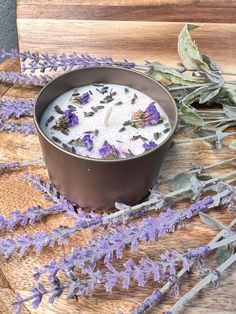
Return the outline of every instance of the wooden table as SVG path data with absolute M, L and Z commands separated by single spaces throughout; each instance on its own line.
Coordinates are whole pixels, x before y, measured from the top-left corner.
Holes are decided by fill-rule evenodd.
M 40 255 L 31 252 L 22 259 L 15 255 L 7 261 L 2 258 L 0 260 L 0 314 L 7 314 L 13 313 L 11 303 L 14 299 L 14 294 L 17 290 L 25 297 L 33 284 L 32 275 L 35 265 L 42 266 L 52 259 L 57 259 L 68 254 L 73 247 L 86 244 L 87 240 L 98 234 L 101 230 L 87 231 L 75 234 L 69 243 L 60 247 L 46 249 Z M 67 300 L 65 296 L 56 301 L 54 306 L 48 305 L 46 299 L 37 311 L 32 310 L 28 304 L 24 305 L 23 314 L 37 313 L 42 314 L 90 314 L 94 313 L 113 314 L 121 309 L 128 313 L 156 288 L 157 284 L 150 280 L 146 286 L 142 288 L 133 283 L 129 291 L 115 288 L 112 294 L 105 293 L 104 287 L 99 286 L 92 297 L 81 298 L 77 301 L 73 300 Z M 125 259 L 131 256 L 138 257 L 150 257 L 156 259 L 166 249 L 175 249 L 180 251 L 206 244 L 217 232 L 208 229 L 200 220 L 198 216 L 186 223 L 185 229 L 167 235 L 162 239 L 149 245 L 141 244 L 139 253 L 133 254 L 127 249 L 124 255 Z M 185 307 L 183 314 L 196 314 L 208 312 L 208 314 L 228 314 L 236 313 L 235 291 L 236 273 L 236 265 L 232 265 L 221 277 L 219 290 L 214 290 L 211 286 L 205 289 Z M 7 215 L 12 210 L 18 208 L 23 210 L 33 205 L 49 206 L 50 202 L 44 200 L 43 196 L 32 188 L 25 182 L 20 179 L 25 169 L 2 172 L 0 176 L 0 214 Z M 189 167 L 190 162 L 206 164 L 207 165 L 235 156 L 235 152 L 225 146 L 222 150 L 215 150 L 208 142 L 197 142 L 193 145 L 178 145 L 170 151 L 162 169 L 162 175 L 167 176 L 179 173 L 180 171 Z M 1 162 L 19 161 L 36 159 L 41 156 L 41 151 L 37 136 L 33 135 L 26 136 L 4 132 L 0 134 L 0 158 Z M 59 224 L 72 224 L 71 220 L 60 215 L 49 217 L 42 222 L 26 228 L 19 228 L 9 236 L 14 236 L 25 233 L 32 234 L 39 230 L 50 231 L 50 228 L 55 227 Z M 12 86 L 0 84 L 0 92 L 2 97 L 14 97 L 35 98 L 40 88 Z M 181 287 L 182 294 L 191 288 L 198 278 L 191 273 L 184 277 Z M 210 214 L 226 223 L 234 217 L 224 209 L 211 210 Z M 168 296 L 162 305 L 156 305 L 150 313 L 161 313 L 175 302 L 175 297 Z M 15 71 L 19 69 L 18 61 L 6 61 L 1 65 L 0 70 Z M 41 176 L 47 180 L 47 173 L 45 169 L 37 167 L 30 167 L 30 172 Z M 233 165 L 228 165 L 213 171 L 214 174 L 224 173 L 233 169 Z M 179 203 L 175 208 L 183 208 L 189 205 L 191 201 L 187 200 Z M 179 139 L 186 137 L 184 132 L 176 137 Z M 121 265 L 121 261 L 115 261 L 115 265 Z M 191 132 L 190 137 L 195 136 Z M 158 216 L 155 212 L 152 216 Z M 230 141 L 226 139 L 225 144 Z

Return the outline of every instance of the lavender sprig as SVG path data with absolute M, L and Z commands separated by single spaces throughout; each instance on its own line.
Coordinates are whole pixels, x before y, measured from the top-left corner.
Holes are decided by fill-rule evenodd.
M 0 99 L 0 118 L 4 119 L 15 118 L 19 118 L 22 116 L 32 116 L 33 112 L 33 109 L 34 101 L 30 99 L 20 99 L 22 98 L 16 99 L 10 98 Z
M 65 210 L 63 205 L 55 205 L 53 206 L 48 208 L 44 208 L 39 206 L 34 206 L 27 208 L 25 212 L 21 212 L 20 210 L 15 210 L 11 212 L 10 211 L 10 216 L 7 218 L 3 216 L 0 215 L 0 231 L 11 231 L 17 227 L 19 226 L 23 226 L 35 224 L 35 223 L 40 221 L 47 216 L 50 215 L 58 214 L 64 212 Z
M 161 257 L 161 262 L 156 262 L 150 259 L 141 259 L 138 266 L 131 258 L 124 265 L 124 270 L 120 271 L 116 270 L 110 263 L 105 264 L 109 271 L 104 273 L 99 271 L 94 272 L 90 270 L 89 274 L 90 278 L 86 280 L 79 280 L 77 276 L 71 271 L 67 270 L 68 277 L 70 278 L 70 284 L 62 285 L 58 278 L 53 273 L 51 277 L 52 285 L 52 289 L 45 289 L 41 283 L 37 283 L 35 287 L 32 291 L 32 295 L 25 299 L 17 298 L 20 300 L 15 302 L 15 305 L 21 305 L 25 302 L 34 300 L 39 305 L 44 295 L 50 294 L 49 301 L 52 304 L 57 296 L 58 298 L 66 289 L 68 292 L 68 298 L 76 296 L 91 295 L 93 292 L 97 283 L 101 283 L 105 285 L 107 291 L 111 292 L 112 288 L 119 282 L 123 287 L 128 289 L 131 279 L 137 280 L 139 286 L 143 286 L 152 275 L 154 275 L 154 281 L 161 282 L 167 281 L 164 287 L 156 290 L 140 305 L 131 314 L 141 314 L 153 306 L 156 302 L 161 301 L 164 297 L 164 293 L 170 286 L 170 278 L 176 274 L 176 270 L 175 266 L 182 263 L 184 272 L 188 270 L 192 264 L 197 262 L 210 252 L 220 247 L 235 243 L 236 239 L 236 235 L 230 236 L 229 232 L 227 238 L 221 241 L 217 241 L 227 230 L 223 230 L 207 245 L 193 249 L 183 254 L 175 252 L 170 253 L 166 252 Z M 39 278 L 37 273 L 36 280 L 40 279 Z M 42 287 L 40 293 L 38 287 Z
M 33 123 L 26 121 L 25 121 L 21 123 L 9 122 L 7 123 L 2 120 L 0 120 L 0 131 L 14 132 L 17 133 L 28 135 L 32 134 L 36 134 L 36 129 Z
M 36 165 L 39 166 L 44 166 L 45 164 L 43 160 L 41 159 L 38 160 L 30 161 L 17 162 L 7 163 L 0 163 L 0 171 L 5 170 L 18 168 L 32 166 Z
M 229 241 L 227 239 L 220 241 L 218 241 L 222 238 L 226 238 L 230 235 L 229 231 L 236 222 L 235 218 L 227 227 L 222 230 L 209 242 L 207 246 L 213 250 L 218 247 L 227 245 L 225 242 Z M 155 300 L 151 298 L 152 295 L 148 297 L 134 310 L 133 310 L 131 314 L 142 314 L 146 311 L 144 309 L 148 310 L 149 309 L 156 304 L 160 300 Z M 156 289 L 152 294 L 158 291 L 162 294 L 164 299 L 164 294 L 172 287 L 173 283 L 173 282 L 170 277 L 165 284 L 161 289 Z M 176 274 L 176 279 L 178 280 L 198 261 L 197 259 L 189 262 L 189 266 L 188 268 L 184 267 Z M 150 297 L 153 301 L 151 304 L 149 301 Z M 168 311 L 164 313 L 166 314 L 170 314 L 172 313 Z
M 113 66 L 118 66 L 130 69 L 135 67 L 137 65 L 133 62 L 130 62 L 126 60 L 122 61 L 114 61 L 111 57 L 107 57 L 97 58 L 88 54 L 81 54 L 73 53 L 68 55 L 64 54 L 59 55 L 53 54 L 41 53 L 35 52 L 25 51 L 18 53 L 15 49 L 8 52 L 2 51 L 2 55 L 15 60 L 18 55 L 23 63 L 22 65 L 23 71 L 30 70 L 33 74 L 37 69 L 41 72 L 45 72 L 45 70 L 54 71 L 60 70 L 66 71 L 70 70 L 74 68 L 82 68 L 92 66 L 102 66 L 106 65 Z M 31 61 L 28 63 L 26 63 L 27 60 Z
M 159 218 L 145 218 L 140 222 L 136 224 L 130 224 L 127 226 L 121 226 L 114 230 L 106 234 L 101 235 L 90 241 L 88 248 L 79 247 L 74 249 L 72 253 L 60 261 L 60 263 L 52 262 L 41 270 L 41 273 L 48 273 L 50 277 L 55 276 L 60 269 L 67 273 L 77 267 L 82 268 L 85 273 L 88 272 L 96 266 L 97 260 L 104 258 L 105 263 L 112 262 L 113 254 L 116 253 L 117 258 L 122 258 L 122 254 L 124 249 L 127 245 L 131 245 L 131 251 L 137 251 L 139 242 L 141 241 L 148 242 L 155 241 L 156 238 L 163 237 L 166 233 L 175 231 L 177 227 L 182 227 L 184 219 L 188 219 L 202 211 L 207 210 L 210 205 L 214 202 L 213 198 L 209 196 L 186 209 L 181 211 L 176 211 L 169 209 L 165 212 L 160 214 Z
M 28 85 L 41 86 L 45 85 L 51 81 L 52 79 L 53 78 L 48 75 L 40 75 L 40 77 L 37 76 L 32 74 L 26 74 L 18 72 L 7 72 L 4 71 L 0 72 L 0 81 L 9 84 L 15 84 Z

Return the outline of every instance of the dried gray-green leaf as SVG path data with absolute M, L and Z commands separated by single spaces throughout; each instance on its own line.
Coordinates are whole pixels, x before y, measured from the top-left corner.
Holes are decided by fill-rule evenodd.
M 202 56 L 202 60 L 207 64 L 211 71 L 221 74 L 222 72 L 222 71 L 218 65 L 206 55 L 203 54 Z
M 229 148 L 230 148 L 234 150 L 236 150 L 236 140 L 234 140 L 230 143 Z
M 224 105 L 223 106 L 223 110 L 226 116 L 233 119 L 236 119 L 236 107 L 234 106 L 230 106 L 226 104 Z
M 204 125 L 204 121 L 196 112 L 190 111 L 190 112 L 182 114 L 179 115 L 182 121 L 183 121 L 187 124 L 195 126 L 202 126 Z
M 215 259 L 217 263 L 217 265 L 221 265 L 224 262 L 233 254 L 233 250 L 231 246 L 223 246 L 218 248 L 217 248 L 215 252 Z
M 205 213 L 201 212 L 199 214 L 201 221 L 207 225 L 210 229 L 217 230 L 221 230 L 226 229 L 226 226 L 218 220 L 215 218 Z
M 223 140 L 225 136 L 225 132 L 224 134 L 220 129 L 216 131 L 215 145 L 216 149 L 221 149 L 223 145 Z
M 196 44 L 195 43 L 192 39 L 190 35 L 189 31 L 193 30 L 199 27 L 198 25 L 190 24 L 186 24 L 181 31 L 178 38 L 178 52 L 183 64 L 184 64 L 187 69 L 192 69 L 206 71 L 210 71 L 208 64 L 204 62 Z
M 186 188 L 190 186 L 190 181 L 194 174 L 190 173 L 180 173 L 173 178 L 170 183 L 170 189 L 173 191 Z
M 194 200 L 198 198 L 201 194 L 204 187 L 205 187 L 205 183 L 199 180 L 196 176 L 197 175 L 193 175 L 190 179 L 190 183 L 191 189 L 193 193 L 193 195 L 192 199 Z
M 202 104 L 207 102 L 211 100 L 220 92 L 221 86 L 219 88 L 219 85 L 216 85 L 214 88 L 213 86 L 211 90 L 209 87 L 208 91 L 204 91 L 200 96 L 199 99 L 199 103 Z

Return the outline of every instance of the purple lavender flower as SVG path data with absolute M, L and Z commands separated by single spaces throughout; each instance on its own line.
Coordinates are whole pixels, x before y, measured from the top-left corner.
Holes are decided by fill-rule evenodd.
M 20 123 L 17 124 L 14 122 L 5 123 L 4 121 L 0 120 L 0 131 L 7 131 L 19 133 L 27 135 L 32 134 L 36 134 L 36 129 L 33 123 L 27 121 Z
M 41 86 L 45 85 L 52 80 L 52 79 L 53 78 L 48 75 L 42 75 L 39 77 L 35 75 L 29 74 L 25 74 L 18 72 L 6 72 L 2 71 L 1 73 L 0 71 L 0 81 L 6 83 L 11 84 L 15 84 L 30 85 Z
M 115 145 L 110 145 L 106 140 L 103 145 L 99 150 L 99 152 L 100 156 L 104 159 L 118 159 L 120 154 L 119 155 L 119 151 L 113 146 Z
M 155 105 L 155 102 L 152 102 L 146 109 L 144 113 L 145 113 L 145 118 L 144 116 L 145 124 L 146 125 L 155 125 L 159 122 L 160 118 L 160 114 Z
M 0 164 L 0 172 L 1 170 L 12 169 L 20 167 L 20 162 L 12 162 L 14 163 Z
M 115 252 L 117 257 L 118 258 L 122 258 L 122 253 L 125 246 L 130 245 L 131 247 L 131 251 L 136 251 L 138 248 L 139 241 L 150 242 L 155 241 L 157 237 L 163 237 L 168 232 L 174 232 L 178 226 L 182 226 L 184 220 L 190 218 L 195 214 L 205 210 L 213 203 L 213 198 L 209 196 L 198 202 L 186 209 L 181 211 L 176 211 L 169 209 L 165 212 L 161 213 L 158 218 L 146 218 L 136 224 L 131 224 L 127 226 L 121 226 L 114 230 L 106 234 L 102 234 L 89 242 L 89 246 L 86 248 L 81 247 L 75 248 L 71 254 L 61 260 L 61 261 L 58 265 L 58 270 L 72 270 L 76 267 L 81 267 L 85 273 L 91 271 L 96 265 L 97 260 L 104 258 L 104 263 L 110 263 Z M 50 264 L 44 267 L 44 271 L 50 273 Z M 55 265 L 52 271 L 55 272 Z
M 0 99 L 0 118 L 4 119 L 13 118 L 19 118 L 22 116 L 32 116 L 34 101 L 30 99 L 15 99 L 8 98 L 4 99 Z
M 90 96 L 89 92 L 87 92 L 83 93 L 83 94 L 79 96 L 80 102 L 82 104 L 86 104 L 89 100 Z
M 143 149 L 144 147 L 145 151 L 149 151 L 154 149 L 158 146 L 157 145 L 154 141 L 150 140 L 152 141 L 146 142 L 143 144 Z
M 77 125 L 79 122 L 78 116 L 73 112 L 71 110 L 67 109 L 64 113 L 65 115 L 68 119 L 67 124 L 68 127 L 71 127 Z
M 47 68 L 50 71 L 56 71 L 61 68 L 64 71 L 70 70 L 73 68 L 82 68 L 90 66 L 102 66 L 106 65 L 115 66 L 120 66 L 126 68 L 133 68 L 137 65 L 133 62 L 130 62 L 126 60 L 122 61 L 115 61 L 110 57 L 106 57 L 98 58 L 85 54 L 79 55 L 75 53 L 67 55 L 66 54 L 58 55 L 50 55 L 46 53 L 42 53 L 26 51 L 20 52 L 18 54 L 15 49 L 8 52 L 2 51 L 2 56 L 6 57 L 13 59 L 20 57 L 22 62 L 22 66 L 24 71 L 29 70 L 33 73 L 37 70 L 44 73 Z M 31 61 L 27 63 L 24 62 L 27 60 Z
M 83 144 L 83 146 L 85 146 L 89 152 L 90 151 L 91 151 L 93 147 L 93 141 L 90 135 L 88 134 L 84 136 L 81 140 L 81 141 Z

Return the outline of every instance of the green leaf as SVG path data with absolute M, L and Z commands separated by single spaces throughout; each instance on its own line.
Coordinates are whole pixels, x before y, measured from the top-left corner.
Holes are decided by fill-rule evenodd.
M 150 70 L 148 73 L 148 75 L 161 83 L 162 85 L 167 86 L 171 84 L 180 85 L 194 85 L 205 82 L 205 79 L 198 77 L 193 77 L 186 74 L 185 73 L 181 74 L 178 72 L 156 61 L 151 64 Z
M 184 104 L 188 106 L 197 101 L 198 101 L 202 93 L 208 92 L 208 90 L 211 85 L 210 83 L 206 84 L 203 84 L 201 87 L 197 88 L 181 100 L 181 103 Z
M 226 104 L 224 105 L 223 106 L 223 110 L 226 116 L 233 119 L 235 118 L 236 120 L 236 107 L 234 106 L 230 106 Z
M 233 250 L 231 246 L 226 246 L 228 245 L 217 248 L 215 253 L 215 257 L 217 264 L 217 265 L 221 265 L 224 262 L 233 254 Z
M 221 90 L 215 99 L 217 103 L 219 103 L 223 105 L 236 106 L 236 90 L 233 89 L 228 87 L 222 87 Z
M 199 213 L 200 218 L 204 224 L 205 223 L 210 229 L 219 230 L 226 229 L 226 226 L 218 220 L 217 219 L 202 212 Z
M 210 69 L 207 63 L 203 61 L 202 57 L 199 51 L 197 46 L 191 37 L 189 31 L 193 30 L 199 27 L 198 25 L 190 24 L 186 24 L 181 31 L 178 38 L 178 52 L 183 64 L 184 64 L 187 69 L 192 69 L 206 71 L 210 71 Z
M 180 173 L 173 178 L 170 183 L 170 189 L 173 191 L 188 187 L 190 186 L 190 181 L 191 179 L 194 175 L 190 173 Z
M 229 148 L 230 148 L 234 150 L 236 150 L 236 140 L 234 140 L 230 143 Z

